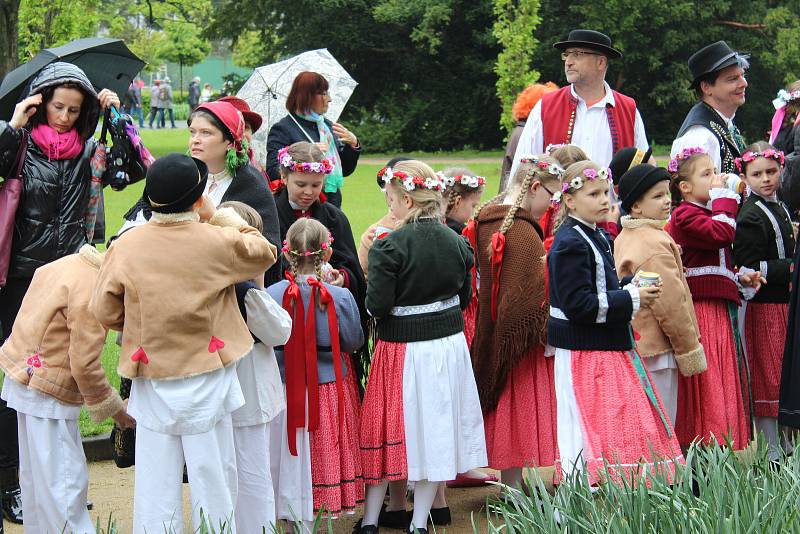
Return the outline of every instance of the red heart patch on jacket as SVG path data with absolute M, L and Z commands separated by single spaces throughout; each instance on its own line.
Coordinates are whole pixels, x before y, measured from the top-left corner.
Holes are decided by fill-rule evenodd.
M 39 353 L 35 353 L 27 359 L 27 365 L 30 366 L 37 368 L 41 368 L 42 364 Z
M 634 340 L 636 341 L 640 341 L 641 339 L 641 338 L 640 334 L 636 331 L 634 330 L 633 332 L 634 336 Z
M 212 335 L 208 348 L 208 352 L 213 353 L 225 347 L 225 343 L 218 338 Z
M 142 347 L 139 347 L 130 358 L 134 362 L 140 361 L 144 364 L 149 364 L 149 359 Z

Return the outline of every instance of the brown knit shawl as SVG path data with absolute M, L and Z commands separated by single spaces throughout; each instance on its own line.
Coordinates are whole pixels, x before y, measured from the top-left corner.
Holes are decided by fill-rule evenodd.
M 510 205 L 490 205 L 483 208 L 478 216 L 476 260 L 480 274 L 479 302 L 475 336 L 471 349 L 472 362 L 482 408 L 485 413 L 493 411 L 506 383 L 508 373 L 520 359 L 538 345 L 546 343 L 546 327 L 549 314 L 549 305 L 545 280 L 545 251 L 541 236 L 542 232 L 538 224 L 526 210 L 519 209 L 512 225 L 506 234 L 506 243 L 501 274 L 501 285 L 497 306 L 497 323 L 491 322 L 491 304 L 492 282 L 490 256 L 491 235 L 498 231 Z

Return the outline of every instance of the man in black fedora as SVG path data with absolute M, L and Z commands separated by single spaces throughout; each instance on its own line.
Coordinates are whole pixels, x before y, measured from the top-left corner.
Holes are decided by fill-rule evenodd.
M 648 145 L 645 129 L 634 99 L 612 90 L 605 80 L 610 59 L 620 59 L 623 55 L 613 47 L 609 37 L 597 31 L 579 29 L 570 32 L 568 39 L 554 44 L 554 48 L 560 50 L 568 85 L 560 90 L 545 94 L 532 111 L 520 138 L 511 171 L 512 177 L 523 155 L 543 153 L 549 144 L 574 144 L 582 148 L 592 160 L 601 165 L 607 166 L 615 152 L 624 147 L 634 147 L 647 151 Z
M 710 155 L 719 171 L 725 173 L 737 173 L 733 159 L 740 156 L 746 144 L 734 122 L 736 112 L 745 102 L 745 94 L 748 84 L 745 78 L 745 71 L 749 65 L 746 57 L 731 49 L 725 41 L 718 41 L 700 49 L 689 58 L 688 65 L 693 79 L 690 87 L 696 92 L 700 101 L 692 107 L 679 130 L 677 138 L 673 143 L 671 153 L 673 157 L 684 148 L 693 147 L 702 147 Z

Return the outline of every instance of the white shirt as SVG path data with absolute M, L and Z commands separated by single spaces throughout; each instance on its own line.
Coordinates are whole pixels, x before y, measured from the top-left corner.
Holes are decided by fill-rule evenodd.
M 0 398 L 6 401 L 7 405 L 18 412 L 27 415 L 41 418 L 67 420 L 78 420 L 80 413 L 81 405 L 68 404 L 60 401 L 54 397 L 45 394 L 35 389 L 26 387 L 7 376 L 4 379 L 2 391 Z
M 605 90 L 605 95 L 603 99 L 588 108 L 585 101 L 576 93 L 573 85 L 570 92 L 578 101 L 571 143 L 576 145 L 583 149 L 591 160 L 602 166 L 607 167 L 613 156 L 613 148 L 606 109 L 607 104 L 614 106 L 616 101 L 609 85 L 604 82 Z M 541 115 L 541 99 L 531 112 L 519 140 L 511 170 L 510 177 L 514 175 L 519 164 L 519 160 L 526 155 L 536 155 L 544 153 L 542 120 Z M 638 109 L 635 116 L 634 133 L 634 144 L 636 148 L 646 151 L 649 146 L 643 122 Z
M 717 138 L 709 129 L 701 125 L 693 125 L 680 137 L 673 141 L 670 157 L 674 158 L 676 154 L 685 148 L 696 147 L 701 147 L 708 153 L 715 165 L 718 172 L 721 168 L 721 158 L 720 151 L 721 147 Z M 730 130 L 732 126 L 735 115 L 729 118 L 715 108 L 715 110 L 725 122 L 725 126 Z
M 210 431 L 219 420 L 244 405 L 244 397 L 237 377 L 236 364 L 190 377 L 172 379 L 159 379 L 133 378 L 128 407 L 128 414 L 135 419 L 137 424 L 156 432 L 174 435 L 198 434 Z
M 226 169 L 221 172 L 216 174 L 209 173 L 204 194 L 207 194 L 211 198 L 216 208 L 222 201 L 222 199 L 226 192 L 232 182 L 232 178 Z M 217 187 L 213 187 L 215 183 Z
M 292 324 L 291 317 L 265 290 L 253 288 L 248 291 L 244 297 L 248 328 L 258 339 L 250 353 L 236 363 L 237 373 L 246 404 L 232 413 L 233 425 L 237 427 L 258 425 L 269 422 L 285 408 L 285 397 L 278 364 L 273 350 L 274 346 L 286 344 L 290 336 Z

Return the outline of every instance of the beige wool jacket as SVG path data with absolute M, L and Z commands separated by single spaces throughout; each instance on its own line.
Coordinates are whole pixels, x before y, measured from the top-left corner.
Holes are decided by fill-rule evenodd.
M 103 254 L 85 244 L 79 252 L 59 259 L 37 269 L 23 301 L 9 337 L 0 349 L 0 364 L 7 376 L 21 384 L 69 404 L 86 404 L 90 415 L 95 422 L 101 422 L 124 408 L 120 396 L 110 385 L 101 364 L 101 356 L 107 332 L 88 309 Z
M 663 221 L 634 218 L 627 216 L 622 218 L 622 230 L 614 242 L 614 254 L 617 271 L 620 278 L 642 271 L 659 273 L 663 284 L 661 296 L 649 307 L 641 308 L 632 321 L 632 327 L 640 336 L 636 347 L 643 357 L 653 356 L 668 351 L 673 352 L 681 374 L 688 377 L 706 370 L 706 360 L 703 348 L 699 341 L 699 332 L 690 291 L 685 278 L 679 248 L 670 235 L 663 230 Z
M 157 214 L 146 224 L 123 233 L 110 248 L 101 268 L 90 308 L 100 322 L 108 328 L 123 332 L 118 369 L 119 374 L 127 378 L 170 379 L 194 376 L 222 368 L 237 361 L 252 348 L 253 339 L 238 308 L 233 285 L 264 273 L 276 260 L 276 248 L 255 229 L 249 226 L 230 208 L 218 209 L 208 224 L 200 223 L 196 213 Z

